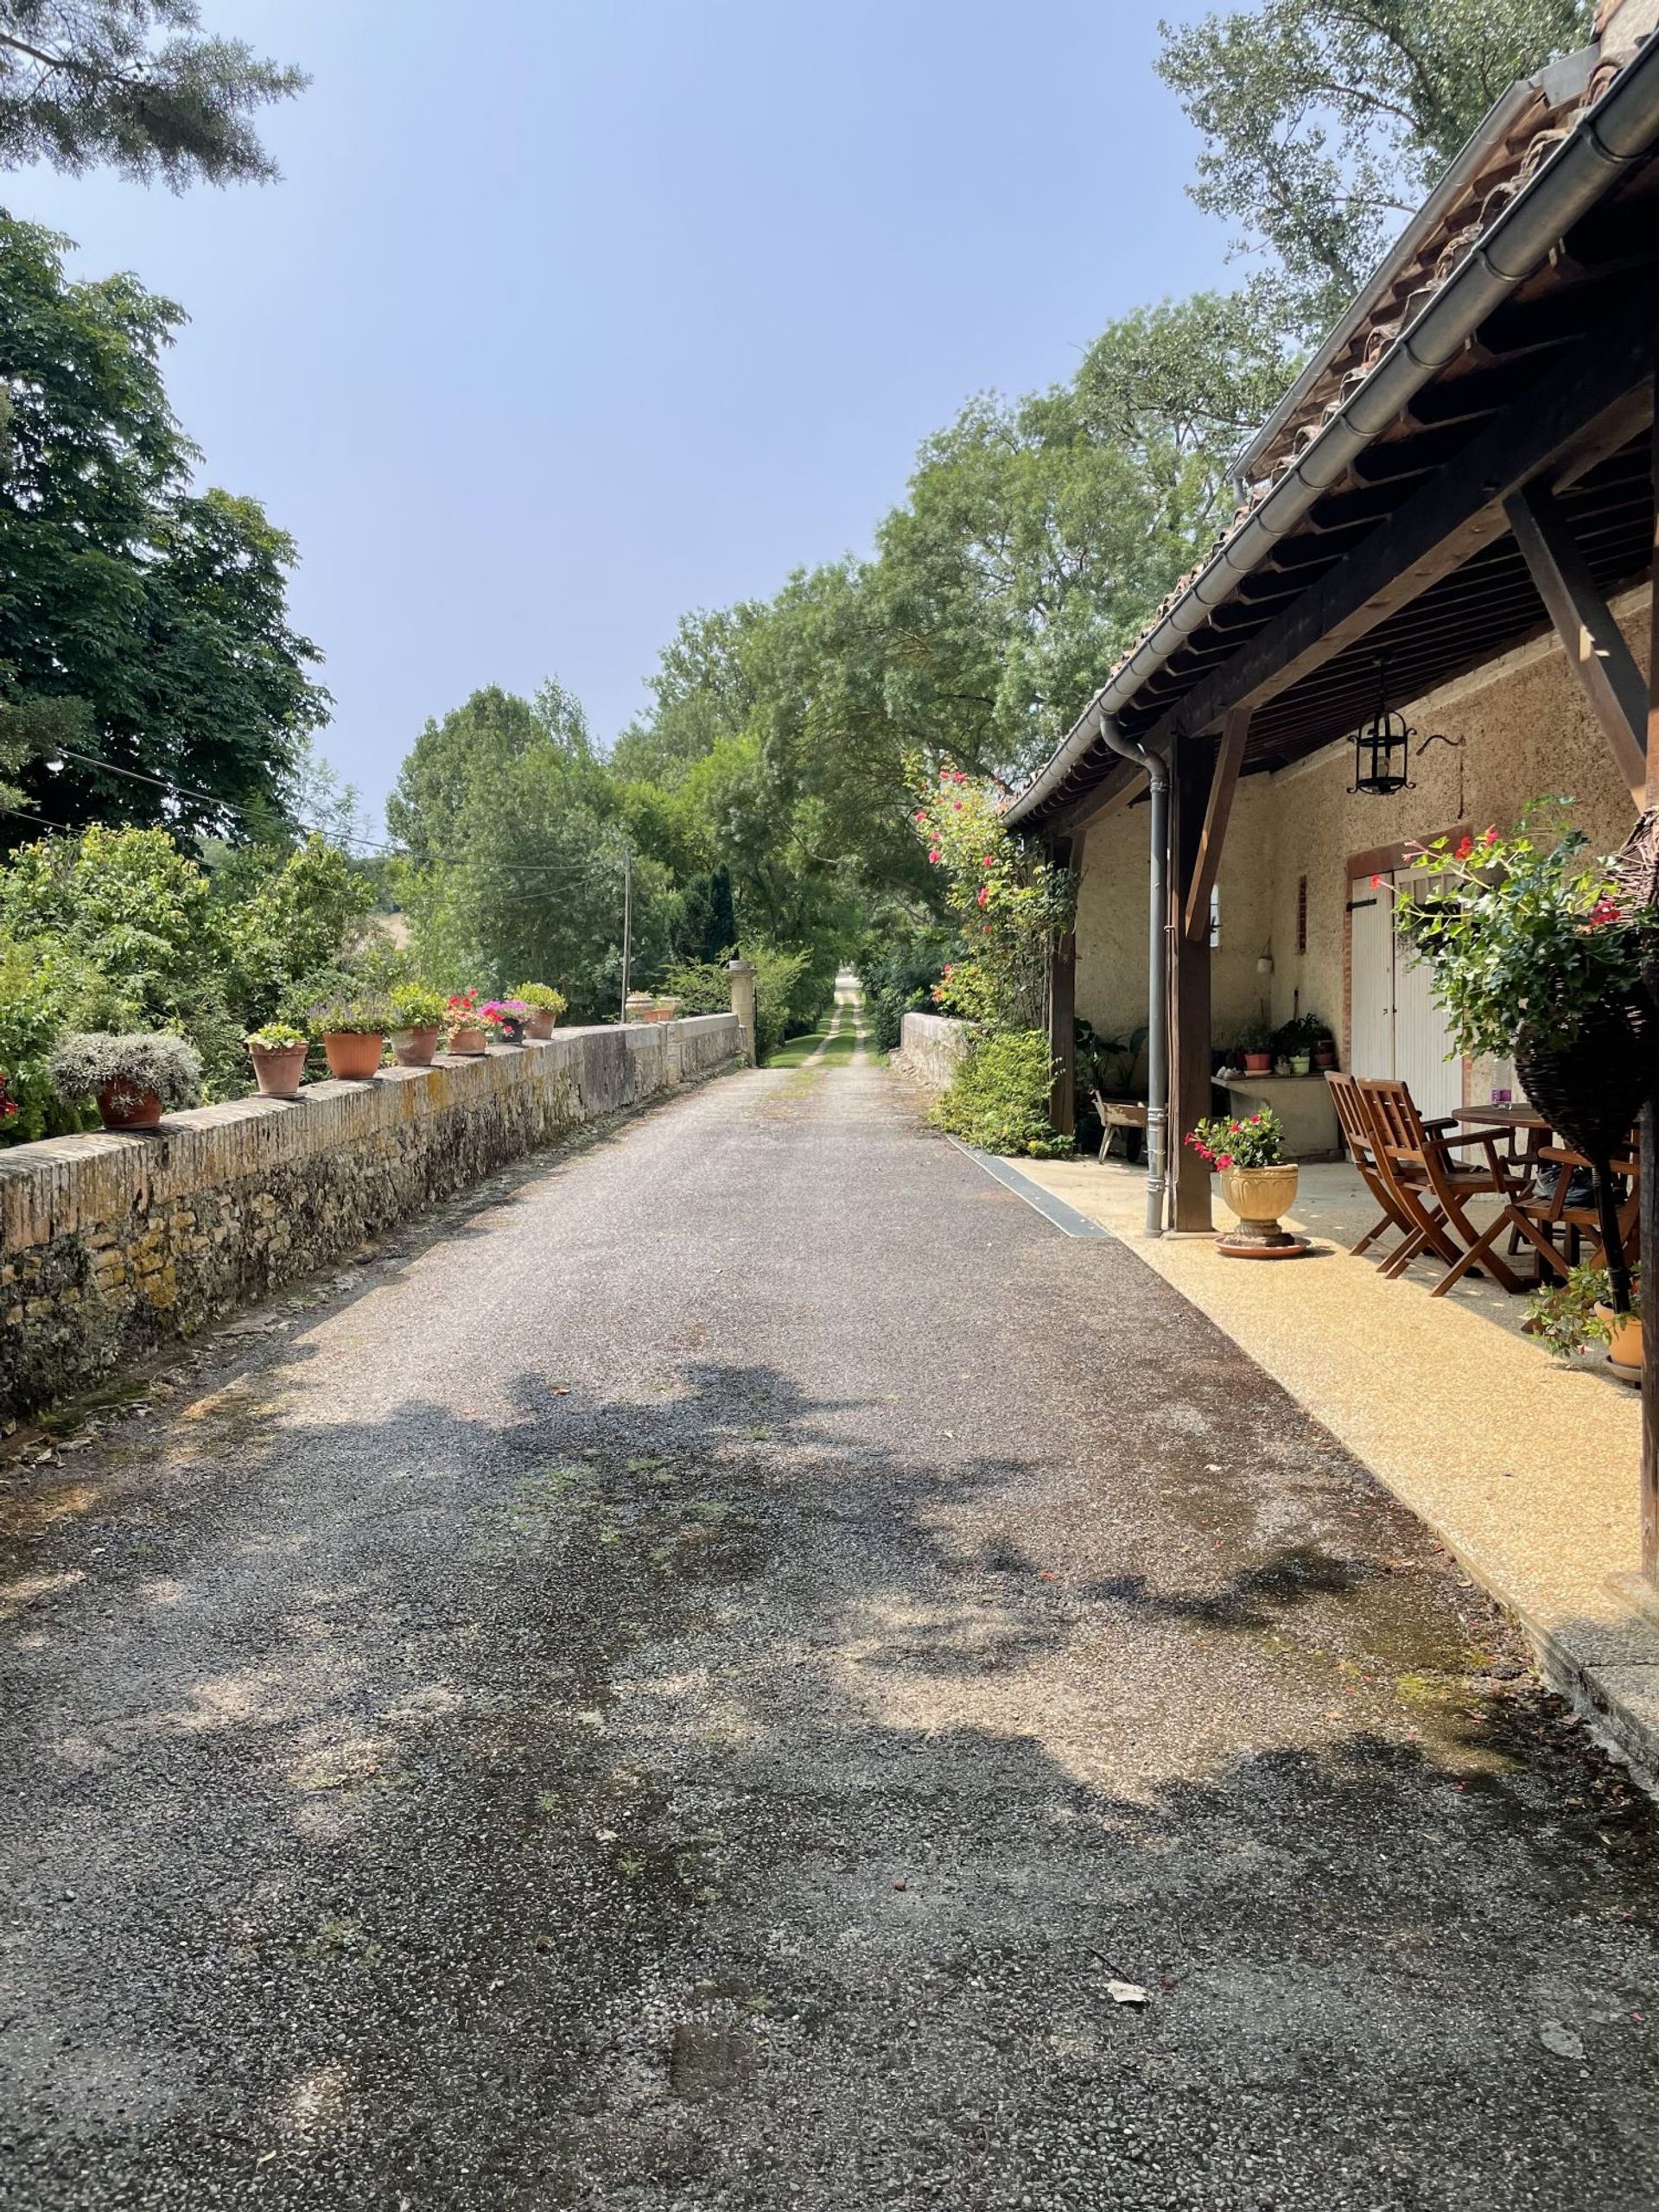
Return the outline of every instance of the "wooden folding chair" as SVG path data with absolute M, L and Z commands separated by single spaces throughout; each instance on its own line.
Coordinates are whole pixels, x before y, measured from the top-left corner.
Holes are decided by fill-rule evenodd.
M 1517 1228 L 1540 1255 L 1541 1269 L 1565 1278 L 1587 1239 L 1593 1256 L 1602 1257 L 1599 1215 L 1593 1202 L 1574 1205 L 1568 1203 L 1574 1172 L 1591 1166 L 1583 1155 L 1559 1144 L 1540 1147 L 1533 1156 L 1538 1166 L 1553 1165 L 1559 1170 L 1549 1190 L 1535 1185 L 1510 1204 Z M 1625 1179 L 1627 1196 L 1618 1210 L 1618 1230 L 1627 1262 L 1634 1266 L 1640 1255 L 1639 1150 L 1634 1137 L 1627 1155 L 1609 1161 L 1611 1173 Z
M 1526 1286 L 1492 1247 L 1500 1233 L 1510 1225 L 1510 1211 L 1519 1187 L 1500 1151 L 1495 1132 L 1476 1130 L 1454 1137 L 1448 1120 L 1425 1123 L 1403 1082 L 1357 1078 L 1355 1090 L 1370 1124 L 1375 1157 L 1396 1199 L 1421 1233 L 1417 1244 L 1404 1246 L 1384 1263 L 1382 1272 L 1392 1278 L 1427 1247 L 1448 1262 L 1430 1295 L 1443 1296 L 1465 1273 L 1478 1266 L 1510 1294 Z M 1503 1199 L 1503 1210 L 1484 1232 L 1470 1220 L 1465 1208 L 1471 1199 L 1490 1194 Z M 1471 1165 L 1454 1158 L 1455 1147 L 1476 1145 L 1485 1154 L 1483 1164 Z
M 1327 1071 L 1325 1077 L 1344 1141 L 1351 1160 L 1372 1199 L 1381 1210 L 1376 1222 L 1349 1249 L 1352 1255 L 1362 1255 L 1392 1230 L 1398 1230 L 1414 1253 L 1421 1249 L 1424 1236 L 1417 1222 L 1394 1194 L 1391 1183 L 1376 1160 L 1370 1125 L 1355 1090 L 1355 1077 L 1346 1073 Z M 1383 1255 L 1376 1264 L 1382 1268 L 1399 1256 L 1398 1249 Z

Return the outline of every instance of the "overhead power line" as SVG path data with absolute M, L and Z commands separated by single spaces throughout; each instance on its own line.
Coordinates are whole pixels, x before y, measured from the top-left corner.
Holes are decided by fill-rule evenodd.
M 55 748 L 57 755 L 159 790 L 170 796 L 192 799 L 256 823 L 264 818 L 257 810 L 195 789 L 64 747 Z M 625 855 L 586 864 L 499 861 L 517 873 L 570 881 L 594 880 L 613 874 L 619 865 L 626 865 Z M 404 848 L 296 819 L 293 826 L 387 857 L 414 859 Z M 478 867 L 490 864 L 475 854 L 426 855 L 427 865 Z M 48 817 L 19 815 L 18 810 L 6 809 L 2 811 L 74 834 L 72 825 L 50 821 Z

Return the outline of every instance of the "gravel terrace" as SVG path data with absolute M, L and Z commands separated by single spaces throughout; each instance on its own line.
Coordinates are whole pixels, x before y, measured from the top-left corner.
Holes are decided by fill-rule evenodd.
M 690 2212 L 690 2208 L 1648 2208 L 1659 2194 L 1655 1815 L 1528 1677 L 1510 1636 L 1413 1521 L 1234 1346 L 1116 1243 L 1071 1242 L 924 1127 L 900 1078 L 868 1066 L 733 1075 L 493 1185 L 317 1290 L 245 1319 L 35 1457 L 0 1461 L 0 2205 L 26 2212 L 206 2207 Z

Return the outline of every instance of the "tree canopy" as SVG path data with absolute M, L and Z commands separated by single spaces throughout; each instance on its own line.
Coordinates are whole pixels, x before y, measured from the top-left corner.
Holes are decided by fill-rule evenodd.
M 207 35 L 195 0 L 0 0 L 0 166 L 15 167 L 41 159 L 73 173 L 105 163 L 141 181 L 158 178 L 175 190 L 197 179 L 215 183 L 270 179 L 278 173 L 250 120 L 257 108 L 294 95 L 308 81 L 301 71 L 258 56 L 245 41 Z
M 0 214 L 0 777 L 22 791 L 24 809 L 72 828 L 95 822 L 171 823 L 187 830 L 224 831 L 249 807 L 281 814 L 305 736 L 324 720 L 327 696 L 307 673 L 320 656 L 287 620 L 285 572 L 296 558 L 292 541 L 253 500 L 191 484 L 196 452 L 169 411 L 160 362 L 181 311 L 125 275 L 84 283 L 66 276 L 62 239 Z
M 1262 0 L 1262 5 L 1219 9 L 1186 25 L 1163 24 L 1160 71 L 1205 140 L 1192 194 L 1198 205 L 1236 226 L 1242 246 L 1270 256 L 1290 316 L 1311 334 L 1330 325 L 1369 274 L 1394 234 L 1459 151 L 1488 109 L 1512 82 L 1586 41 L 1592 31 L 1592 0 Z

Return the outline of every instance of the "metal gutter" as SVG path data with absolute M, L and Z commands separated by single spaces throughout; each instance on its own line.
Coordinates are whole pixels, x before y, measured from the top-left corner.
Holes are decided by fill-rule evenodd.
M 1342 348 L 1370 317 L 1421 246 L 1435 232 L 1446 211 L 1531 104 L 1540 94 L 1553 109 L 1585 90 L 1599 59 L 1599 48 L 1592 45 L 1511 86 L 1492 106 L 1370 276 L 1321 342 L 1276 407 L 1232 463 L 1230 473 L 1242 494 L 1262 454 L 1277 437 Z
M 1018 827 L 1049 797 L 1093 746 L 1105 718 L 1116 714 L 1230 594 L 1236 579 L 1256 568 L 1419 391 L 1450 361 L 1490 315 L 1535 270 L 1551 248 L 1605 193 L 1624 168 L 1647 153 L 1659 130 L 1659 35 L 1649 41 L 1495 222 L 1406 332 L 1400 334 L 1364 383 L 1241 525 L 1218 547 L 1173 607 L 1109 677 L 1050 760 L 1005 810 L 1005 821 Z

